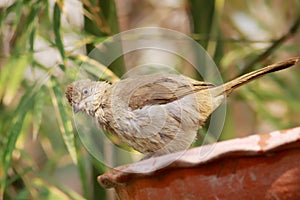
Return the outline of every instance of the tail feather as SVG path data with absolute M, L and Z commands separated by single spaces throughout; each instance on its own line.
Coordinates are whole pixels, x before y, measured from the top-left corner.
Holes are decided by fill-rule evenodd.
M 282 70 L 290 67 L 294 65 L 299 61 L 299 57 L 294 57 L 281 62 L 270 65 L 265 67 L 246 74 L 236 78 L 235 79 L 217 87 L 220 87 L 220 92 L 224 94 L 228 95 L 235 89 L 249 82 L 265 75 L 273 72 Z

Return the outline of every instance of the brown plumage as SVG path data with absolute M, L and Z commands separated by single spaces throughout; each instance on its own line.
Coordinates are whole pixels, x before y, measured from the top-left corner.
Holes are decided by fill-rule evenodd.
M 234 89 L 266 74 L 287 68 L 294 65 L 298 62 L 299 58 L 292 58 L 282 62 L 251 72 L 235 79 L 220 86 L 214 86 L 213 84 L 194 80 L 181 75 L 159 74 L 140 76 L 125 79 L 113 84 L 98 81 L 84 80 L 74 82 L 68 85 L 65 93 L 69 103 L 73 108 L 75 112 L 82 111 L 95 118 L 101 127 L 120 138 L 120 140 L 129 146 L 142 153 L 148 154 L 148 156 L 155 156 L 187 149 L 195 139 L 197 130 L 206 120 L 209 116 L 224 100 Z

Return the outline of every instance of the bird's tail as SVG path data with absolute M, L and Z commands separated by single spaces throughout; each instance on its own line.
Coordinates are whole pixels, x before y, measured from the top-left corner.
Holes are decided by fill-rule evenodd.
M 290 67 L 294 65 L 299 61 L 299 57 L 293 57 L 295 58 L 291 58 L 278 63 L 273 64 L 257 70 L 251 72 L 236 78 L 220 86 L 217 86 L 216 89 L 219 90 L 220 94 L 218 95 L 224 94 L 228 95 L 235 89 L 247 83 L 260 77 L 273 72 L 282 70 Z

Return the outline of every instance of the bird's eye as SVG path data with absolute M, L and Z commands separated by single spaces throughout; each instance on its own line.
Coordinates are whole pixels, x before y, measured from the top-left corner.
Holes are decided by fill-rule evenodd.
M 88 94 L 88 90 L 86 89 L 84 89 L 83 92 L 83 94 Z

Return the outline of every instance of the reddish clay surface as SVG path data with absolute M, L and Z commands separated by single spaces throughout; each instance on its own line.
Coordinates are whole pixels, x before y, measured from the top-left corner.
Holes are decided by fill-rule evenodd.
M 122 166 L 111 172 L 98 177 L 99 183 L 105 187 L 114 187 L 120 199 L 219 199 L 244 199 L 277 199 L 300 200 L 300 128 L 293 129 L 261 135 L 256 135 L 241 139 L 237 139 L 218 143 L 214 147 L 212 152 L 207 157 L 196 156 L 204 147 L 195 148 L 185 152 L 179 159 L 177 154 L 172 154 L 131 164 L 127 166 Z M 178 158 L 168 165 L 165 164 L 167 159 L 172 157 Z

